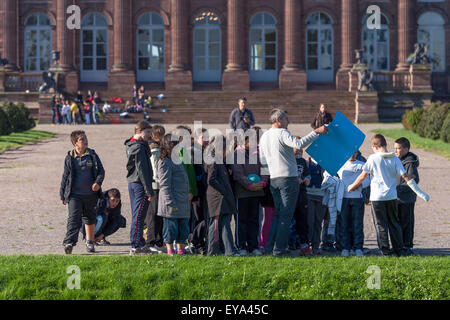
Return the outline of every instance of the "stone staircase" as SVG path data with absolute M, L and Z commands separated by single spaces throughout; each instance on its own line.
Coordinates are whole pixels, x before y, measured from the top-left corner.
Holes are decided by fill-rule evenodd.
M 353 122 L 355 115 L 354 93 L 331 90 L 320 90 L 299 92 L 293 91 L 258 91 L 234 92 L 212 91 L 165 92 L 165 99 L 159 100 L 155 97 L 162 92 L 153 91 L 145 92 L 153 97 L 154 104 L 149 113 L 152 123 L 188 124 L 193 125 L 194 121 L 201 121 L 214 124 L 227 123 L 231 112 L 237 105 L 238 98 L 244 95 L 247 99 L 247 104 L 253 113 L 257 124 L 268 123 L 269 111 L 274 108 L 282 108 L 288 112 L 291 123 L 310 123 L 317 112 L 322 101 L 327 104 L 330 113 L 335 114 L 338 109 Z M 143 119 L 143 114 L 130 114 L 131 118 L 119 122 L 133 122 Z M 112 115 L 107 116 L 119 118 L 117 114 Z M 105 121 L 111 120 L 105 116 Z

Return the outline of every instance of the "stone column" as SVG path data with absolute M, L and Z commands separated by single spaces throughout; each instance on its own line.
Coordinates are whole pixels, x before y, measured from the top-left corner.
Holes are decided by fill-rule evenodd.
M 336 76 L 336 90 L 349 90 L 349 72 L 353 66 L 354 49 L 356 51 L 356 35 L 355 31 L 358 30 L 357 13 L 358 15 L 357 0 L 342 0 L 341 5 L 341 64 Z
M 406 0 L 398 0 L 398 64 L 396 70 L 405 72 L 409 71 L 409 64 L 406 63 L 407 58 L 413 51 L 413 46 L 414 36 L 411 34 L 417 32 L 413 26 L 415 22 L 415 18 L 414 9 L 416 1 Z
M 188 39 L 190 28 L 188 24 L 189 1 L 181 0 L 170 0 L 171 20 L 171 30 L 170 34 L 171 40 L 171 64 L 170 64 L 166 79 L 166 90 L 179 90 L 192 91 L 192 74 L 191 70 L 187 70 L 188 58 Z
M 73 43 L 72 39 L 74 31 L 67 29 L 66 22 L 67 17 L 66 13 L 67 7 L 71 4 L 69 0 L 57 0 L 56 7 L 56 39 L 57 49 L 60 53 L 59 68 L 62 72 L 63 71 L 73 70 Z
M 245 55 L 244 53 L 246 49 L 245 42 L 245 37 L 243 37 L 241 33 L 245 26 L 245 0 L 228 0 L 228 23 L 227 34 L 228 42 L 227 40 L 228 50 L 227 49 L 228 62 L 222 77 L 222 86 L 223 90 L 249 90 L 250 81 L 249 77 L 248 66 L 245 60 Z
M 18 34 L 19 36 L 17 21 L 18 17 L 16 0 L 3 0 L 4 21 L 3 22 L 3 58 L 7 59 L 10 62 L 5 67 L 5 71 L 13 71 L 17 70 L 17 52 Z
M 58 90 L 62 89 L 69 92 L 74 92 L 78 89 L 79 83 L 79 73 L 74 68 L 74 39 L 76 34 L 76 30 L 69 30 L 67 27 L 67 20 L 68 16 L 66 11 L 69 6 L 73 4 L 77 4 L 77 0 L 56 0 L 56 48 L 55 50 L 60 52 L 60 57 L 58 64 L 54 64 L 48 69 L 56 73 L 55 77 L 57 81 Z
M 129 89 L 136 81 L 135 71 L 131 69 L 131 63 L 127 51 L 130 51 L 131 45 L 131 36 L 130 38 L 132 20 L 131 22 L 131 0 L 114 0 L 113 15 L 113 30 L 114 34 L 113 43 L 113 64 L 108 79 L 108 87 L 118 94 L 124 94 L 128 93 Z
M 298 0 L 285 0 L 284 19 L 284 47 L 285 59 L 283 67 L 280 73 L 279 82 L 280 89 L 285 90 L 306 90 L 306 84 L 307 80 L 304 66 L 301 61 L 301 50 L 303 50 L 301 35 L 303 31 L 302 24 L 300 23 L 301 17 L 301 2 Z

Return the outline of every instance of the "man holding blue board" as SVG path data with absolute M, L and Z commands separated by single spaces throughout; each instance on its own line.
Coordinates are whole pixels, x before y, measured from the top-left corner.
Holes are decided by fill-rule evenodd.
M 275 215 L 270 229 L 268 241 L 266 247 L 266 253 L 280 256 L 287 253 L 289 230 L 290 225 L 297 201 L 299 189 L 297 164 L 293 148 L 302 149 L 317 140 L 320 134 L 324 134 L 328 132 L 328 128 L 324 126 L 316 129 L 302 139 L 298 139 L 290 133 L 287 129 L 289 121 L 286 111 L 279 109 L 271 110 L 270 119 L 273 127 L 262 135 L 260 142 L 260 150 L 263 174 L 270 174 L 271 191 L 275 205 Z

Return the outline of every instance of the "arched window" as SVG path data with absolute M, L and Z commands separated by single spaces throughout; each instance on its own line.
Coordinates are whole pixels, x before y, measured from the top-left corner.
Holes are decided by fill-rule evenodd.
M 277 81 L 278 77 L 277 54 L 277 31 L 276 27 L 277 21 L 271 14 L 264 12 L 255 14 L 251 19 L 250 24 L 250 80 L 254 82 L 270 82 Z
M 164 25 L 162 17 L 158 14 L 154 13 L 145 13 L 138 19 L 137 50 L 137 81 L 156 82 L 164 82 Z
M 50 20 L 46 14 L 38 13 L 28 17 L 25 22 L 25 47 L 24 58 L 25 72 L 42 72 L 48 69 L 51 65 L 52 53 L 52 33 Z M 4 44 L 5 46 L 9 44 Z
M 220 82 L 222 73 L 221 48 L 221 38 L 220 19 L 213 11 L 204 11 L 195 18 L 194 23 L 193 66 L 193 80 L 197 82 Z
M 107 82 L 108 78 L 108 31 L 107 20 L 102 14 L 96 13 L 90 13 L 84 17 L 82 21 L 81 52 L 81 73 L 80 80 L 86 82 Z
M 382 13 L 381 18 L 381 28 L 372 30 L 367 28 L 367 21 L 368 17 L 366 16 L 363 21 L 362 40 L 362 46 L 364 50 L 363 55 L 363 63 L 366 64 L 369 69 L 373 71 L 388 71 L 390 68 L 389 60 L 390 56 L 389 33 L 389 23 L 386 17 Z
M 446 51 L 446 42 L 445 31 L 444 26 L 445 22 L 441 15 L 435 12 L 426 12 L 419 17 L 418 22 L 418 42 L 427 44 L 429 47 L 429 53 L 433 60 L 432 66 L 432 70 L 436 72 L 445 72 L 446 68 L 446 59 L 445 55 Z
M 326 14 L 322 12 L 316 12 L 309 16 L 307 20 L 306 37 L 307 44 L 306 49 L 306 65 L 308 82 L 330 82 L 334 81 L 333 58 L 333 36 L 332 19 Z

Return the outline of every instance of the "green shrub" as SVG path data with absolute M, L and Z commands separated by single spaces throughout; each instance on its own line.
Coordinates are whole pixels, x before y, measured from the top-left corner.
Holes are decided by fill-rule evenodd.
M 402 120 L 403 125 L 407 130 L 411 130 L 414 132 L 416 132 L 418 126 L 424 113 L 424 109 L 422 108 L 415 108 L 409 111 L 408 111 L 403 115 Z
M 35 126 L 34 120 L 30 118 L 30 113 L 28 109 L 21 102 L 17 105 L 11 102 L 5 102 L 3 105 L 3 109 L 7 116 L 11 126 L 12 132 L 22 132 L 30 129 Z
M 424 130 L 424 137 L 435 140 L 440 138 L 441 130 L 446 117 L 449 110 L 450 104 L 435 103 L 427 112 L 426 119 Z
M 0 135 L 8 135 L 12 132 L 12 128 L 7 116 L 8 115 L 4 112 L 3 108 L 0 107 Z
M 448 113 L 442 127 L 440 135 L 441 140 L 442 140 L 445 142 L 450 142 L 450 112 L 448 112 Z
M 23 131 L 32 129 L 33 128 L 36 126 L 35 120 L 34 119 L 30 117 L 30 112 L 28 108 L 21 102 L 17 104 L 17 107 L 21 110 L 23 117 L 22 127 Z

